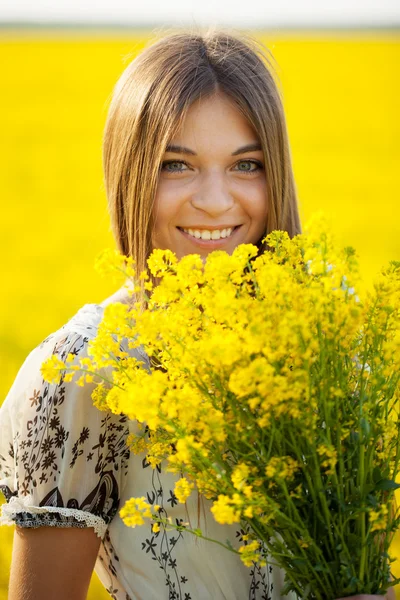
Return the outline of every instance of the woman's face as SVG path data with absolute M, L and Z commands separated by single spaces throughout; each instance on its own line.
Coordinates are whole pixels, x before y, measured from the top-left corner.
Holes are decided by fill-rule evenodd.
M 170 249 L 180 258 L 188 254 L 196 253 L 205 258 L 210 251 L 220 249 L 230 254 L 241 243 L 257 243 L 265 233 L 268 208 L 263 152 L 257 135 L 229 98 L 223 94 L 219 93 L 211 97 L 202 99 L 194 103 L 189 110 L 183 125 L 169 144 L 163 158 L 155 200 L 155 224 L 152 241 L 153 248 Z

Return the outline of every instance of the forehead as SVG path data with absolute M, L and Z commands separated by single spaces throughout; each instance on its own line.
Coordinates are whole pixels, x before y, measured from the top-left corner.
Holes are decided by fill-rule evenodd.
M 171 142 L 175 144 L 185 146 L 197 152 L 203 149 L 220 149 L 229 148 L 233 151 L 240 146 L 257 142 L 259 138 L 251 125 L 231 99 L 220 91 L 215 95 L 203 98 L 194 102 L 190 107 L 183 122 L 176 132 Z

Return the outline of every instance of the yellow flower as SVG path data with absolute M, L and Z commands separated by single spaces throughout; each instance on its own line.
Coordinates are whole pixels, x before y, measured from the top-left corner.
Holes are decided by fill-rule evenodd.
M 185 503 L 191 494 L 194 487 L 194 484 L 188 481 L 186 478 L 182 477 L 180 480 L 175 483 L 174 492 L 177 498 L 180 503 Z
M 203 263 L 200 255 L 196 254 L 189 254 L 181 258 L 176 268 L 177 278 L 185 287 L 192 288 L 198 285 L 203 283 L 204 279 L 203 270 Z
M 381 505 L 379 509 L 375 511 L 371 509 L 368 514 L 369 516 L 369 520 L 371 527 L 371 532 L 380 530 L 384 530 L 386 528 L 387 524 L 388 509 L 386 505 Z
M 61 379 L 62 372 L 66 367 L 63 361 L 61 361 L 54 353 L 50 358 L 44 361 L 40 369 L 42 375 L 44 380 L 50 383 L 59 384 Z
M 251 485 L 245 485 L 242 491 L 246 498 L 251 499 L 253 496 L 253 486 Z
M 189 435 L 178 439 L 176 445 L 176 459 L 184 463 L 191 463 L 192 452 L 202 449 L 202 444 L 195 441 L 194 435 Z
M 245 484 L 250 472 L 249 466 L 243 463 L 239 463 L 234 469 L 231 475 L 231 479 L 234 486 L 237 490 L 241 490 Z
M 144 497 L 138 498 L 132 498 L 128 500 L 120 511 L 121 518 L 127 526 L 134 527 L 145 523 L 145 518 L 151 518 L 152 514 L 149 506 Z
M 91 397 L 93 401 L 94 406 L 95 406 L 100 410 L 109 410 L 107 402 L 108 394 L 108 390 L 102 382 L 101 384 L 97 385 L 95 389 L 92 392 Z
M 170 250 L 154 249 L 147 261 L 148 266 L 150 271 L 153 276 L 157 277 L 161 277 L 164 275 L 176 265 L 178 261 L 176 255 Z
M 234 509 L 234 508 L 231 504 L 231 498 L 221 494 L 218 496 L 218 500 L 214 501 L 213 505 L 210 509 L 216 521 L 221 524 L 232 524 L 236 522 L 239 523 L 240 521 L 240 511 Z
M 239 548 L 239 553 L 240 551 L 242 561 L 246 566 L 251 567 L 253 563 L 258 561 L 260 557 L 260 552 L 259 554 L 258 550 L 260 546 L 259 541 L 255 540 Z
M 331 475 L 335 473 L 335 469 L 337 462 L 337 453 L 335 449 L 325 444 L 320 444 L 317 449 L 318 454 L 325 459 L 321 463 L 321 467 L 326 469 L 326 475 Z
M 269 461 L 265 469 L 265 472 L 268 478 L 275 479 L 291 480 L 298 469 L 299 465 L 296 460 L 289 456 L 284 456 L 280 457 L 272 457 Z
M 102 277 L 111 277 L 115 280 L 119 280 L 123 277 L 134 277 L 135 275 L 134 265 L 135 263 L 134 259 L 130 257 L 126 257 L 114 249 L 105 249 L 96 257 L 95 264 L 95 269 Z
M 299 499 L 301 498 L 302 490 L 302 486 L 300 483 L 295 489 L 291 490 L 289 495 L 293 498 Z

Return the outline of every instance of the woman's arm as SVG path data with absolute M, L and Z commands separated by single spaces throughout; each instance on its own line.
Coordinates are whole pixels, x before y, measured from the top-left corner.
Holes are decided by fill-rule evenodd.
M 63 600 L 85 600 L 100 544 L 100 539 L 92 528 L 63 528 L 51 527 L 27 528 L 15 527 L 8 600 Z

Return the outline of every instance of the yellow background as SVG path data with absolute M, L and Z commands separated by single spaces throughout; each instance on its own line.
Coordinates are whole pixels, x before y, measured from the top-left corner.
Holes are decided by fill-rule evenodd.
M 145 32 L 128 33 L 21 30 L 15 31 L 3 29 L 0 38 L 0 62 L 3 66 L 0 81 L 0 169 L 1 195 L 0 246 L 2 258 L 2 293 L 0 297 L 0 350 L 1 362 L 0 401 L 4 398 L 22 362 L 29 351 L 50 333 L 57 329 L 85 303 L 98 302 L 114 291 L 112 284 L 99 278 L 93 270 L 94 259 L 101 250 L 112 245 L 102 177 L 101 156 L 102 132 L 110 93 L 119 74 L 148 38 Z M 399 71 L 400 41 L 399 32 L 364 31 L 360 32 L 302 32 L 256 33 L 272 52 L 278 62 L 303 222 L 317 209 L 323 209 L 328 216 L 341 242 L 355 246 L 360 256 L 362 273 L 369 284 L 378 268 L 390 259 L 400 259 L 399 153 Z M 11 551 L 12 527 L 0 529 L 0 600 L 5 600 Z M 109 597 L 93 576 L 89 598 L 99 600 Z M 392 554 L 399 555 L 400 543 L 395 541 Z

